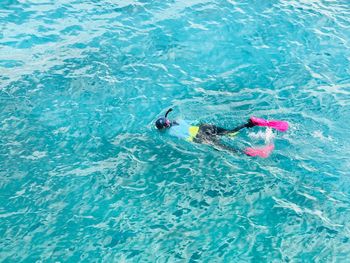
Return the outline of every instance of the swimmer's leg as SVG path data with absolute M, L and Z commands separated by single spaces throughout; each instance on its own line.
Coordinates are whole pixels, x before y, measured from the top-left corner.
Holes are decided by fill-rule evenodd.
M 232 153 L 237 154 L 245 154 L 245 152 L 240 150 L 226 145 L 217 140 L 213 140 L 208 144 L 210 144 L 217 150 L 225 150 Z
M 236 135 L 241 129 L 246 128 L 250 128 L 255 126 L 249 119 L 248 122 L 237 127 L 233 129 L 227 129 L 219 127 L 214 125 L 208 124 L 204 124 L 200 125 L 198 133 L 196 136 L 195 141 L 198 142 L 212 141 L 216 140 L 217 135 L 218 136 L 229 135 Z
M 242 150 L 228 146 L 222 143 L 219 136 L 217 136 L 218 128 L 219 132 L 223 132 L 220 128 L 212 125 L 203 124 L 205 125 L 201 125 L 199 131 L 197 135 L 194 139 L 194 142 L 198 143 L 202 143 L 211 145 L 217 150 L 225 150 L 232 153 L 237 154 L 243 154 L 254 157 L 257 156 L 264 158 L 267 158 L 274 149 L 274 144 L 268 145 L 261 148 L 249 148 Z M 227 131 L 232 132 L 232 130 L 224 130 Z M 221 135 L 227 134 L 226 132 Z
M 226 129 L 219 127 L 215 127 L 217 132 L 217 135 L 221 136 L 222 135 L 226 135 L 238 133 L 241 130 L 245 128 L 250 128 L 255 126 L 251 120 L 248 120 L 247 123 L 245 123 L 236 127 L 233 129 Z
M 256 157 L 267 158 L 271 154 L 274 149 L 274 145 L 272 144 L 266 145 L 262 147 L 256 148 L 247 148 L 243 151 L 239 149 L 234 148 L 221 143 L 220 141 L 211 141 L 211 143 L 216 149 L 219 148 L 223 150 L 225 150 L 235 154 L 244 154 L 252 157 Z

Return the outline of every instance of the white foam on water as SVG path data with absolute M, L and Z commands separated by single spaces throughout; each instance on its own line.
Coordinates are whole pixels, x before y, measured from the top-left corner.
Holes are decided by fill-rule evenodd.
M 264 140 L 266 144 L 268 144 L 272 142 L 275 137 L 275 135 L 272 130 L 271 128 L 267 128 L 266 130 L 262 131 L 262 130 L 255 133 L 256 132 L 252 132 L 248 134 L 251 139 L 256 140 Z

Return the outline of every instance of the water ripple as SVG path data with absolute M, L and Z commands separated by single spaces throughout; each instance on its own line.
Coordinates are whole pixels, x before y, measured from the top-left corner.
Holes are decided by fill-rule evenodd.
M 99 257 L 102 261 L 165 262 L 169 261 L 212 262 L 251 261 L 347 261 L 349 257 L 349 159 L 346 154 L 350 145 L 346 122 L 350 115 L 350 80 L 349 76 L 350 38 L 350 10 L 348 0 L 249 1 L 239 2 L 229 0 L 152 2 L 132 0 L 122 1 L 27 1 L 5 0 L 0 3 L 0 176 L 1 261 L 91 261 Z M 264 160 L 232 155 L 214 150 L 207 145 L 195 145 L 159 134 L 153 127 L 154 120 L 170 106 L 174 108 L 173 117 L 231 127 L 244 121 L 249 115 L 288 120 L 291 126 L 287 134 L 274 134 L 276 149 L 269 159 Z M 258 141 L 259 130 L 254 130 L 229 143 L 244 147 Z

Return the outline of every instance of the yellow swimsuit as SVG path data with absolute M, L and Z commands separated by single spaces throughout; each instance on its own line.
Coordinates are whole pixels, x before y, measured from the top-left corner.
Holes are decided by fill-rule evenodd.
M 191 135 L 187 138 L 187 142 L 188 141 L 192 142 L 194 138 L 195 138 L 199 131 L 199 126 L 190 126 L 189 129 L 189 135 Z

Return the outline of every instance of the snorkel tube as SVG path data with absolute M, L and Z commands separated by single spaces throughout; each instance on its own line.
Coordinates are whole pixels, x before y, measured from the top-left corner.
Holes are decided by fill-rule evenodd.
M 169 108 L 166 113 L 165 116 L 166 119 L 168 115 L 172 110 L 173 112 L 173 109 L 171 108 Z

